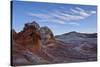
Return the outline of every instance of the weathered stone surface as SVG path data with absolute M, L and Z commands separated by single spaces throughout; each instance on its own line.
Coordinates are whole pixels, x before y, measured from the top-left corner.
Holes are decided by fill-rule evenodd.
M 43 45 L 50 46 L 54 46 L 56 43 L 55 38 L 53 33 L 49 28 L 45 26 L 46 27 L 42 27 L 40 28 L 41 38 Z

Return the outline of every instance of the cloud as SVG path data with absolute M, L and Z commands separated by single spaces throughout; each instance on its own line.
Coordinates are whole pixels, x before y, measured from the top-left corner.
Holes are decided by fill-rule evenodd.
M 40 22 L 52 22 L 62 24 L 71 23 L 69 24 L 80 25 L 77 23 L 73 23 L 71 22 L 75 21 L 73 22 L 85 19 L 88 17 L 93 16 L 91 15 L 96 14 L 96 11 L 89 10 L 85 10 L 85 9 L 78 7 L 74 7 L 76 8 L 71 8 L 66 10 L 64 7 L 62 10 L 56 9 L 57 10 L 53 9 L 54 10 L 50 11 L 47 10 L 48 13 L 41 13 L 43 12 L 39 13 L 29 13 L 30 16 L 36 17 L 40 19 Z M 45 11 L 46 11 L 46 10 L 45 9 Z
M 74 22 L 70 22 L 69 24 L 71 25 L 78 26 L 81 24 Z
M 77 7 L 74 7 L 78 10 L 84 12 L 85 10 L 81 8 Z
M 72 13 L 72 14 L 76 14 L 85 18 L 89 17 L 87 16 L 91 16 L 91 15 L 96 13 L 96 11 L 88 11 L 78 7 L 77 7 L 73 9 L 70 9 Z
M 40 13 L 28 13 L 28 15 L 35 17 L 42 19 L 48 19 L 52 17 L 46 14 Z
M 91 11 L 91 14 L 95 14 L 97 12 L 95 11 Z
M 41 19 L 43 20 L 39 20 L 39 22 L 50 22 L 62 24 L 66 24 L 66 22 L 58 19 L 48 19 L 50 20 L 46 19 Z

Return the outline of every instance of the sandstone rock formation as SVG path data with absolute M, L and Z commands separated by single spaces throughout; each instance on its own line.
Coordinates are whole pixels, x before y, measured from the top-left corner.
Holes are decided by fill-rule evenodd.
M 13 28 L 11 31 L 12 35 L 12 39 L 15 40 L 17 39 L 17 34 L 15 30 Z
M 40 39 L 41 41 L 40 30 L 39 32 L 40 26 L 35 22 L 31 22 L 33 23 L 26 23 L 22 31 L 18 33 L 18 37 L 16 41 L 17 43 L 25 46 L 30 48 L 34 48 L 33 52 L 34 51 L 36 51 L 42 48 L 41 47 L 40 48 L 41 42 Z
M 40 30 L 41 36 L 42 44 L 46 46 L 52 46 L 56 45 L 56 43 L 54 35 L 52 31 L 46 26 L 45 27 L 41 27 Z
M 11 54 L 12 61 L 11 65 L 15 66 L 24 65 L 30 65 L 43 64 L 60 63 L 75 62 L 92 61 L 96 61 L 97 59 L 97 34 L 86 34 L 74 32 L 66 33 L 61 35 L 55 36 L 54 35 L 51 29 L 46 26 L 42 27 L 38 26 L 40 25 L 38 24 L 34 21 L 31 23 L 26 23 L 24 26 L 23 30 L 17 33 L 16 32 L 16 31 L 12 29 L 11 31 L 12 35 L 12 50 L 11 48 L 12 52 L 11 51 L 12 55 Z
M 17 33 L 13 30 L 12 31 L 12 38 L 13 36 L 12 41 L 13 39 L 12 44 L 12 65 L 21 65 L 34 64 L 45 63 L 49 63 L 52 59 L 47 55 L 49 54 L 47 54 L 41 49 L 43 44 L 42 41 L 41 35 L 42 36 L 40 32 L 40 26 L 35 22 L 31 22 L 33 23 L 26 23 L 24 26 L 23 30 L 21 32 Z M 47 31 L 50 32 L 51 34 L 51 31 Z M 16 35 L 16 40 L 15 38 Z M 43 35 L 45 35 L 44 33 Z

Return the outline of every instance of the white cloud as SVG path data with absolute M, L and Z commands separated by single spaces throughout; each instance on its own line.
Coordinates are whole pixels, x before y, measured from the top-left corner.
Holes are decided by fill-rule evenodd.
M 51 22 L 55 23 L 66 24 L 66 22 L 58 19 L 42 19 L 44 20 L 39 20 L 39 22 Z
M 66 23 L 65 21 L 56 19 L 57 20 L 52 20 L 52 22 L 63 24 L 67 24 Z
M 95 11 L 91 11 L 91 14 L 95 14 L 97 12 Z
M 79 12 L 79 11 L 71 8 L 70 10 L 72 14 L 78 14 Z
M 85 10 L 81 8 L 77 7 L 74 8 L 82 12 L 86 11 Z
M 79 26 L 81 24 L 74 22 L 70 22 L 69 24 L 76 26 Z
M 90 11 L 82 9 L 82 8 L 77 7 L 73 9 L 72 8 L 70 9 L 73 15 L 74 14 L 75 14 L 85 17 L 91 16 L 91 15 L 96 13 L 96 11 Z
M 29 15 L 35 17 L 40 18 L 41 23 L 42 22 L 45 22 L 50 21 L 48 22 L 53 22 L 61 24 L 64 24 L 69 23 L 75 25 L 80 25 L 76 23 L 73 23 L 71 22 L 80 20 L 85 19 L 90 16 L 91 16 L 96 13 L 96 11 L 86 10 L 79 7 L 74 7 L 76 8 L 72 8 L 68 10 L 67 10 L 63 8 L 62 10 L 53 10 L 52 12 L 48 11 L 46 11 L 50 13 L 36 13 L 38 14 L 34 13 L 29 13 Z M 65 10 L 66 10 L 66 11 L 65 12 Z
M 30 16 L 37 17 L 43 19 L 47 19 L 52 17 L 46 14 L 40 13 L 29 13 Z

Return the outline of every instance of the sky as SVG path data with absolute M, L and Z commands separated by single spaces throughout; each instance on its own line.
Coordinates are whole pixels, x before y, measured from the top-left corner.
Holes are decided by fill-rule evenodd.
M 32 21 L 36 21 L 41 27 L 46 26 L 47 26 L 53 31 L 54 35 L 58 35 L 66 33 L 73 31 L 81 32 L 86 33 L 96 33 L 97 31 L 97 7 L 92 5 L 87 5 L 71 4 L 51 3 L 35 2 L 30 2 L 26 1 L 28 2 L 22 1 L 13 1 L 12 6 L 12 28 L 15 29 L 16 32 L 18 32 L 22 30 L 24 26 L 24 24 L 29 22 L 30 24 Z

